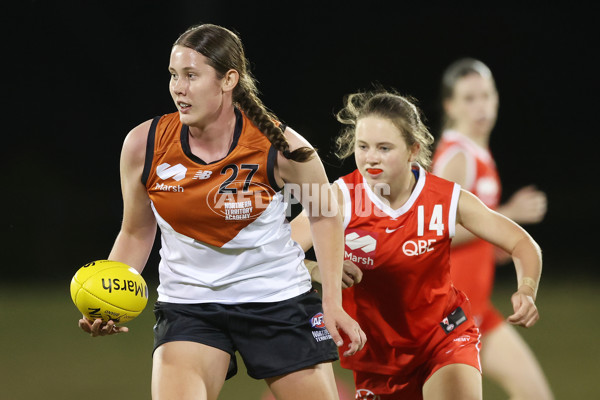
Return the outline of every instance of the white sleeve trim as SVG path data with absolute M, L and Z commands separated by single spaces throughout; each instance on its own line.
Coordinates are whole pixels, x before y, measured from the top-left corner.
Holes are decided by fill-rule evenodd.
M 455 183 L 453 189 L 451 201 L 450 206 L 448 221 L 449 227 L 449 235 L 451 239 L 455 236 L 456 228 L 456 220 L 458 204 L 459 199 L 461 190 L 461 186 Z
M 476 160 L 472 153 L 459 146 L 452 146 L 442 154 L 436 163 L 434 164 L 432 174 L 439 176 L 443 176 L 442 172 L 446 167 L 449 161 L 458 154 L 462 154 L 465 156 L 466 164 L 465 186 L 469 191 L 473 191 L 473 185 L 475 184 L 476 172 Z

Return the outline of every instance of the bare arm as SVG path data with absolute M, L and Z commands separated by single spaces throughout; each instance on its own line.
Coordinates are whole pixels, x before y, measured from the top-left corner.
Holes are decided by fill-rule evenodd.
M 322 295 L 324 312 L 327 329 L 338 346 L 343 344 L 338 328 L 344 330 L 351 340 L 348 350 L 343 354 L 350 356 L 362 348 L 366 338 L 359 326 L 342 308 L 341 291 L 343 252 L 343 234 L 342 219 L 322 163 L 316 154 L 310 161 L 302 163 L 292 161 L 285 158 L 279 152 L 278 157 L 278 173 L 281 179 L 287 184 L 293 184 L 295 188 L 300 190 L 295 195 L 300 201 L 305 211 L 309 224 L 314 249 L 320 268 L 322 283 Z M 310 146 L 300 135 L 288 128 L 286 134 L 291 150 L 303 146 Z
M 156 221 L 150 206 L 150 202 L 145 188 L 140 181 L 144 164 L 147 135 L 150 125 L 150 120 L 133 129 L 128 135 L 124 142 L 121 157 L 120 167 L 121 173 L 121 182 L 124 210 L 122 225 L 108 259 L 122 262 L 133 267 L 141 273 L 147 261 L 152 248 L 156 232 Z M 101 319 L 97 319 L 92 323 L 84 317 L 78 321 L 80 328 L 93 336 L 104 336 L 128 331 L 128 327 L 117 327 L 113 321 L 103 324 Z
M 299 243 L 302 248 L 306 253 L 313 245 L 309 219 L 304 211 L 297 216 L 291 221 L 292 234 L 291 232 L 292 239 Z M 342 280 L 342 288 L 345 289 L 359 283 L 362 279 L 362 272 L 359 267 L 349 260 L 343 261 Z M 312 281 L 322 283 L 321 275 L 318 263 L 312 260 L 305 260 L 305 264 L 311 276 Z M 338 209 L 343 220 L 343 197 L 338 186 L 334 183 L 332 188 L 338 200 Z
M 498 206 L 497 211 L 519 224 L 532 224 L 541 222 L 546 213 L 547 207 L 547 197 L 545 193 L 537 189 L 532 185 L 528 185 L 520 189 L 511 196 L 507 202 Z M 467 174 L 467 156 L 462 152 L 457 152 L 442 165 L 437 166 L 434 173 L 439 176 L 459 184 L 464 188 L 468 188 L 469 184 Z M 456 234 L 451 245 L 456 246 L 465 243 L 473 239 L 473 235 L 462 227 L 457 227 Z
M 508 218 L 488 208 L 475 196 L 462 189 L 459 199 L 457 221 L 475 235 L 499 247 L 511 255 L 516 269 L 518 288 L 511 298 L 515 313 L 507 318 L 510 323 L 530 327 L 540 318 L 535 304 L 535 300 L 542 270 L 542 260 L 541 251 L 538 245 L 524 229 Z
M 309 214 L 306 209 L 299 214 L 292 220 L 291 225 L 292 231 L 291 235 L 293 240 L 299 244 L 305 252 L 313 247 L 313 238 L 311 234 Z M 339 187 L 336 183 L 331 185 L 331 193 L 337 201 L 335 203 L 337 206 L 337 211 L 339 214 L 340 221 L 343 221 L 344 215 L 344 200 Z
M 154 243 L 157 227 L 155 218 L 150 206 L 150 201 L 146 189 L 141 182 L 141 178 L 144 165 L 146 144 L 150 120 L 133 129 L 125 139 L 121 157 L 121 183 L 124 211 L 122 225 L 109 256 L 109 259 L 122 262 L 133 267 L 141 273 L 145 266 Z
M 303 211 L 294 218 L 291 222 L 291 238 L 301 246 L 304 252 L 306 252 L 311 249 L 313 245 L 311 232 L 310 221 L 306 213 Z M 304 263 L 310 274 L 311 280 L 320 283 L 322 283 L 317 261 L 305 259 Z
M 301 211 L 290 223 L 291 227 L 291 238 L 301 246 L 304 252 L 306 252 L 312 248 L 313 244 L 311 232 L 310 227 L 310 221 L 305 211 Z
M 355 264 L 349 260 L 344 260 L 343 264 L 342 279 L 342 289 L 346 289 L 351 287 L 361 282 L 363 274 L 362 270 Z M 311 275 L 312 281 L 321 283 L 321 279 L 320 270 L 317 262 L 310 260 L 305 260 L 305 263 Z

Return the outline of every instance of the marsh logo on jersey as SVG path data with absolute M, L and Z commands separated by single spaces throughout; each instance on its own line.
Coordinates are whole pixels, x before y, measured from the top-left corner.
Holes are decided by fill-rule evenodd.
M 358 266 L 367 269 L 374 269 L 374 259 L 377 246 L 377 233 L 353 229 L 347 229 L 345 239 L 345 259 L 352 261 Z
M 176 181 L 180 181 L 185 178 L 187 168 L 180 164 L 173 166 L 167 163 L 164 163 L 156 167 L 156 172 L 159 178 L 166 180 L 171 178 Z M 185 192 L 184 188 L 180 185 L 169 185 L 162 182 L 155 182 L 154 190 L 165 192 Z
M 355 399 L 358 400 L 380 400 L 380 396 L 376 395 L 371 391 L 366 389 L 358 389 L 356 390 Z
M 156 167 L 156 172 L 159 177 L 163 180 L 168 180 L 166 179 L 172 178 L 177 181 L 180 181 L 185 178 L 186 173 L 188 169 L 181 164 L 179 164 L 172 166 L 168 163 L 164 163 Z

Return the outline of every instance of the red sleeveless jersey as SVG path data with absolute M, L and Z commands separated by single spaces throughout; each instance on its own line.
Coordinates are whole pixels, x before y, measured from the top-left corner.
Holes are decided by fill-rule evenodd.
M 450 159 L 460 152 L 467 158 L 467 182 L 463 188 L 471 192 L 484 202 L 489 208 L 494 209 L 498 206 L 501 193 L 501 184 L 495 163 L 489 150 L 482 148 L 465 136 L 455 131 L 450 130 L 444 132 L 434 154 L 433 161 L 433 174 L 443 170 Z M 455 285 L 469 296 L 477 324 L 481 324 L 487 309 L 491 307 L 490 299 L 492 292 L 495 273 L 495 258 L 493 245 L 481 239 L 477 238 L 470 242 L 453 248 L 451 253 L 452 277 Z
M 368 185 L 358 170 L 336 181 L 344 196 L 345 234 L 345 259 L 351 260 L 364 271 L 361 283 L 343 291 L 343 307 L 360 324 L 368 339 L 364 349 L 351 357 L 341 357 L 341 365 L 346 368 L 385 374 L 395 374 L 408 371 L 426 361 L 435 347 L 449 335 L 443 330 L 444 320 L 452 311 L 465 304 L 465 295 L 453 287 L 450 275 L 450 245 L 454 230 L 460 186 L 456 184 L 427 173 L 421 166 L 415 165 L 413 170 L 418 176 L 415 187 L 408 201 L 399 209 L 393 210 L 380 199 Z M 449 334 L 458 334 L 473 324 L 468 322 L 458 327 Z

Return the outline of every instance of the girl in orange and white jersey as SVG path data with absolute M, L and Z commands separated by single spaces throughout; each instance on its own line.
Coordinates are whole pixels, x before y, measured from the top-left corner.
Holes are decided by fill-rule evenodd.
M 348 357 L 362 348 L 366 339 L 358 324 L 342 309 L 341 298 L 342 229 L 336 203 L 332 199 L 323 165 L 308 142 L 291 129 L 282 126 L 260 101 L 239 37 L 228 29 L 213 24 L 205 24 L 188 28 L 172 46 L 169 67 L 171 78 L 169 88 L 178 112 L 157 117 L 134 127 L 125 140 L 120 161 L 124 210 L 122 226 L 108 259 L 127 263 L 142 273 L 153 245 L 157 224 L 161 232 L 158 298 L 154 311 L 156 317 L 152 380 L 152 399 L 216 399 L 225 380 L 236 373 L 235 352 L 241 353 L 250 376 L 265 380 L 278 399 L 338 399 L 331 363 L 339 357 L 336 346 L 342 346 L 341 331 L 350 337 L 344 352 Z M 316 253 L 324 272 L 322 300 L 311 288 L 310 278 L 303 263 L 304 253 L 290 238 L 290 228 L 285 217 L 287 205 L 281 191 L 284 184 L 294 184 L 297 189 L 294 194 L 305 207 L 329 212 L 312 214 L 310 221 L 320 244 Z M 125 332 L 128 328 L 83 318 L 79 322 L 80 328 L 96 337 Z M 322 196 L 310 195 L 303 190 L 316 186 L 326 187 Z
M 421 120 L 419 111 L 409 99 L 391 92 L 376 91 L 349 95 L 337 119 L 347 126 L 338 139 L 338 156 L 344 158 L 354 153 L 357 169 L 333 184 L 344 217 L 345 241 L 344 286 L 350 286 L 342 292 L 344 308 L 359 323 L 369 339 L 362 351 L 352 358 L 341 358 L 341 365 L 354 371 L 357 399 L 482 399 L 481 369 L 479 361 L 479 331 L 473 320 L 467 296 L 453 285 L 450 272 L 450 247 L 457 225 L 462 225 L 474 234 L 492 242 L 513 256 L 519 284 L 511 299 L 515 311 L 508 321 L 528 328 L 539 319 L 535 298 L 542 267 L 541 252 L 536 242 L 517 224 L 488 208 L 476 197 L 456 184 L 428 173 L 433 138 Z M 306 250 L 319 240 L 311 235 L 304 212 L 292 222 L 293 237 Z M 316 281 L 321 268 L 312 271 Z

